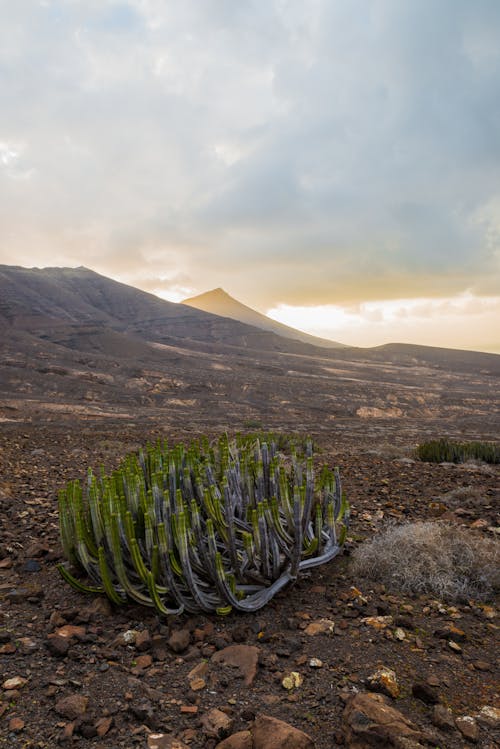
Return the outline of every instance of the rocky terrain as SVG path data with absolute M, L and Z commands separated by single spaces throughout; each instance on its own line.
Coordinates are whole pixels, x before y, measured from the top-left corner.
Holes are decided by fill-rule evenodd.
M 0 311 L 2 321 L 0 387 L 0 747 L 38 749 L 58 746 L 252 749 L 361 747 L 498 747 L 500 743 L 497 601 L 450 603 L 427 595 L 409 597 L 353 575 L 353 551 L 390 521 L 444 519 L 470 533 L 470 543 L 498 535 L 499 467 L 482 464 L 425 464 L 414 460 L 415 444 L 429 437 L 448 436 L 463 439 L 498 439 L 499 356 L 395 345 L 378 349 L 325 351 L 226 319 L 160 302 L 100 282 L 83 285 L 84 272 L 64 283 L 52 277 L 52 307 L 36 278 L 26 299 L 26 285 L 4 271 Z M 257 614 L 182 616 L 168 620 L 135 605 L 116 609 L 106 599 L 83 596 L 63 583 L 54 565 L 62 558 L 58 529 L 57 492 L 69 479 L 85 476 L 87 467 L 113 469 L 126 453 L 160 437 L 186 441 L 198 435 L 260 429 L 310 433 L 319 447 L 318 462 L 339 466 L 353 514 L 345 555 L 304 575 Z

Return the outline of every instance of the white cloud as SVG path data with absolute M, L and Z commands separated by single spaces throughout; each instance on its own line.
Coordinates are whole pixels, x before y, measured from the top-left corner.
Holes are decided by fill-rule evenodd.
M 31 3 L 21 0 L 0 13 L 0 93 L 2 104 L 0 163 L 0 262 L 91 263 L 97 269 L 139 283 L 145 267 L 149 276 L 175 263 L 187 279 L 183 285 L 196 291 L 223 284 L 252 304 L 346 303 L 378 298 L 453 296 L 470 287 L 476 295 L 492 295 L 500 286 L 499 228 L 500 116 L 500 4 L 481 0 L 422 0 L 417 3 L 384 0 L 368 4 L 361 0 L 276 0 L 242 3 L 231 0 L 186 1 L 174 4 L 156 0 L 102 0 Z

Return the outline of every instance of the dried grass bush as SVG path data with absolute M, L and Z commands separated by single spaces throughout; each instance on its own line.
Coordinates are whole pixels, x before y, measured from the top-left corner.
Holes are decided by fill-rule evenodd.
M 446 522 L 410 522 L 399 525 L 390 524 L 374 538 L 357 548 L 353 556 L 355 575 L 383 584 L 391 591 L 409 595 L 430 594 L 447 601 L 488 600 L 500 589 L 500 541 L 495 538 L 488 538 L 469 530 L 458 528 Z

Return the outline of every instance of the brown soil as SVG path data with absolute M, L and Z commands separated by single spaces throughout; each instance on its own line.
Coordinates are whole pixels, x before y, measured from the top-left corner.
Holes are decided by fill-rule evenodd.
M 413 721 L 436 736 L 436 746 L 458 749 L 467 743 L 459 731 L 443 732 L 431 724 L 432 707 L 412 695 L 412 684 L 428 680 L 455 716 L 473 715 L 484 705 L 498 705 L 498 665 L 495 660 L 498 625 L 494 609 L 472 602 L 451 606 L 428 597 L 406 598 L 352 576 L 351 550 L 388 520 L 445 518 L 479 534 L 491 535 L 498 524 L 499 468 L 482 465 L 430 465 L 412 461 L 411 452 L 418 438 L 431 432 L 434 424 L 358 417 L 312 429 L 321 450 L 318 460 L 339 466 L 353 514 L 346 554 L 326 566 L 314 569 L 255 615 L 232 614 L 224 618 L 201 615 L 166 620 L 136 606 L 116 609 L 77 593 L 62 582 L 54 565 L 62 556 L 58 536 L 57 491 L 68 479 L 84 476 L 87 466 L 112 468 L 129 451 L 160 435 L 189 440 L 201 427 L 195 423 L 183 430 L 151 416 L 144 420 L 78 413 L 30 414 L 17 403 L 12 422 L 6 409 L 0 433 L 0 685 L 18 675 L 27 681 L 19 690 L 0 690 L 0 747 L 43 748 L 65 740 L 81 747 L 145 747 L 148 731 L 172 732 L 196 749 L 215 745 L 201 727 L 200 716 L 214 706 L 234 718 L 234 731 L 247 727 L 255 714 L 263 712 L 280 718 L 309 733 L 318 749 L 326 749 L 343 742 L 342 712 L 347 694 L 366 689 L 365 679 L 383 664 L 396 672 L 402 691 L 393 704 Z M 254 682 L 247 687 L 234 669 L 209 661 L 211 654 L 235 642 L 259 647 L 259 665 Z M 55 711 L 57 702 L 70 693 L 89 697 L 86 712 L 74 720 Z M 49 636 L 66 624 L 81 626 L 65 654 L 48 650 Z M 204 659 L 210 664 L 201 689 L 191 690 L 187 674 Z M 173 631 L 190 630 L 189 649 L 176 654 L 167 643 Z M 309 636 L 304 628 L 321 617 L 335 621 L 335 632 Z M 148 630 L 142 650 L 119 642 L 126 630 Z M 478 746 L 493 748 L 500 739 L 499 732 L 480 724 Z M 449 626 L 461 629 L 458 652 L 435 632 Z M 300 672 L 303 684 L 289 693 L 282 685 L 283 677 L 292 671 Z M 380 630 L 362 620 L 372 616 L 392 616 Z M 480 420 L 467 432 L 481 437 Z M 322 661 L 321 668 L 310 667 L 311 657 Z M 459 429 L 450 419 L 447 426 L 451 434 Z M 106 734 L 96 737 L 97 725 Z

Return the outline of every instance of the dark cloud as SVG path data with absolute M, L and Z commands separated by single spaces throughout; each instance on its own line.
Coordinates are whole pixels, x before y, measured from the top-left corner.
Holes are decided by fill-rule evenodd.
M 499 289 L 500 215 L 500 4 L 494 0 L 403 1 L 325 0 L 234 3 L 228 0 L 171 4 L 158 0 L 67 2 L 11 3 L 0 23 L 0 258 L 3 262 L 84 264 L 153 289 L 155 276 L 198 290 L 221 284 L 254 303 L 320 303 L 413 295 L 445 295 L 469 289 L 486 294 Z

